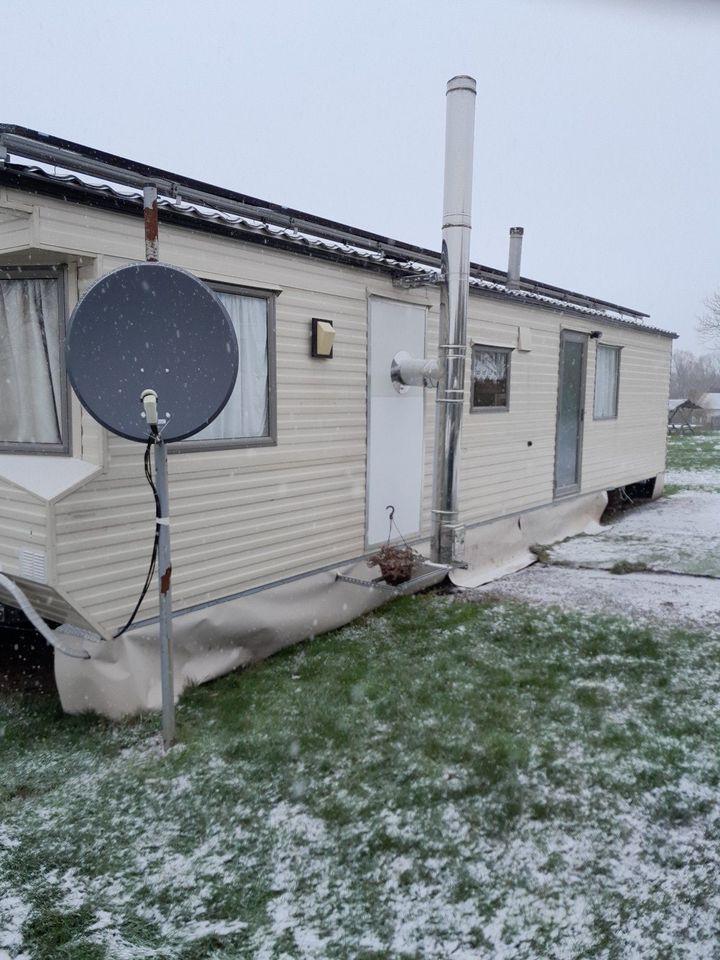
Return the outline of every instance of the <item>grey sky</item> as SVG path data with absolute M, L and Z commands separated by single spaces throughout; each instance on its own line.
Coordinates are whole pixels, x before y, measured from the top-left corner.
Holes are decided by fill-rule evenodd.
M 0 0 L 3 78 L 0 121 L 21 124 L 435 249 L 440 242 L 445 83 L 453 74 L 470 73 L 478 82 L 472 258 L 490 266 L 506 267 L 508 226 L 526 227 L 523 274 L 650 312 L 654 324 L 681 332 L 679 347 L 701 349 L 692 330 L 704 298 L 720 285 L 719 181 L 720 129 L 720 3 L 715 0 L 411 0 L 280 0 L 187 2 Z

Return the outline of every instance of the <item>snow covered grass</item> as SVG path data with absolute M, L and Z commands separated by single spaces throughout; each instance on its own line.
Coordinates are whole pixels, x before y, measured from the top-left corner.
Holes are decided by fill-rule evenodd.
M 572 538 L 551 548 L 549 552 L 550 562 L 610 569 L 618 573 L 630 573 L 634 569 L 658 570 L 684 574 L 720 576 L 720 497 L 718 493 L 695 489 L 678 491 L 674 496 L 638 506 L 618 516 L 597 534 Z M 720 613 L 720 586 L 716 586 L 717 609 Z
M 672 493 L 680 489 L 696 488 L 720 492 L 720 433 L 714 433 L 690 435 L 672 435 L 668 437 L 667 456 L 666 492 Z
M 358 623 L 186 694 L 178 707 L 180 745 L 164 756 L 156 740 L 157 716 L 115 726 L 92 717 L 67 718 L 47 696 L 0 694 L 0 958 L 221 960 L 504 958 L 716 958 L 720 901 L 720 777 L 716 747 L 720 730 L 720 645 L 718 636 L 640 627 L 623 620 L 573 615 L 489 600 L 480 604 L 429 594 L 401 600 Z

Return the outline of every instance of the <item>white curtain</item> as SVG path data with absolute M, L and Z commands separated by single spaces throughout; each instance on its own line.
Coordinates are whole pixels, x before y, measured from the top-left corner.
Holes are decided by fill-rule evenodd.
M 507 385 L 509 353 L 505 351 L 484 350 L 476 347 L 473 351 L 472 358 L 472 403 L 474 407 L 497 406 L 503 407 L 507 405 Z
M 495 383 L 500 383 L 505 380 L 507 371 L 507 354 L 503 352 L 478 351 L 473 358 L 473 372 L 475 379 L 482 381 L 489 381 Z
M 594 407 L 594 418 L 612 418 L 617 416 L 617 402 L 620 350 L 617 348 L 598 345 L 596 357 L 596 373 Z
M 14 279 L 0 279 L 0 442 L 51 444 L 62 442 L 60 323 L 57 283 L 54 279 Z
M 216 291 L 216 295 L 226 308 L 236 332 L 239 350 L 239 367 L 236 385 L 225 408 L 211 424 L 190 439 L 195 440 L 217 440 L 259 437 L 268 435 L 268 383 L 267 302 L 265 298 L 243 296 Z

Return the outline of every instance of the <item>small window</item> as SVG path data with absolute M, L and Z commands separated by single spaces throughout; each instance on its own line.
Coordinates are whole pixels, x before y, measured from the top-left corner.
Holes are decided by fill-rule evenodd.
M 612 419 L 618 416 L 618 406 L 620 355 L 621 348 L 617 347 L 597 344 L 594 404 L 594 419 Z
M 275 433 L 274 358 L 274 299 L 272 295 L 258 294 L 225 287 L 214 287 L 214 292 L 227 311 L 236 333 L 239 350 L 239 368 L 235 387 L 226 405 L 216 419 L 204 429 L 187 440 L 170 448 L 178 451 L 183 450 L 258 445 L 274 443 Z
M 62 453 L 67 451 L 67 392 L 64 363 L 64 293 L 62 273 L 50 269 L 0 268 L 0 382 L 2 386 L 2 402 L 0 406 L 0 449 L 4 452 L 41 452 Z
M 502 411 L 509 409 L 510 361 L 511 349 L 505 348 L 480 346 L 474 345 L 472 349 L 471 394 L 471 411 L 495 410 Z

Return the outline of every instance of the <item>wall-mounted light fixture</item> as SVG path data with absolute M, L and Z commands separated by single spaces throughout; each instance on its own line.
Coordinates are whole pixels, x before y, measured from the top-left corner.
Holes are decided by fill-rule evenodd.
M 311 345 L 311 356 L 313 357 L 329 359 L 333 357 L 333 352 L 335 336 L 334 326 L 332 321 L 313 318 L 312 322 Z
M 603 335 L 602 331 L 596 330 L 592 331 L 591 331 L 589 335 L 591 339 L 594 339 L 599 340 Z

